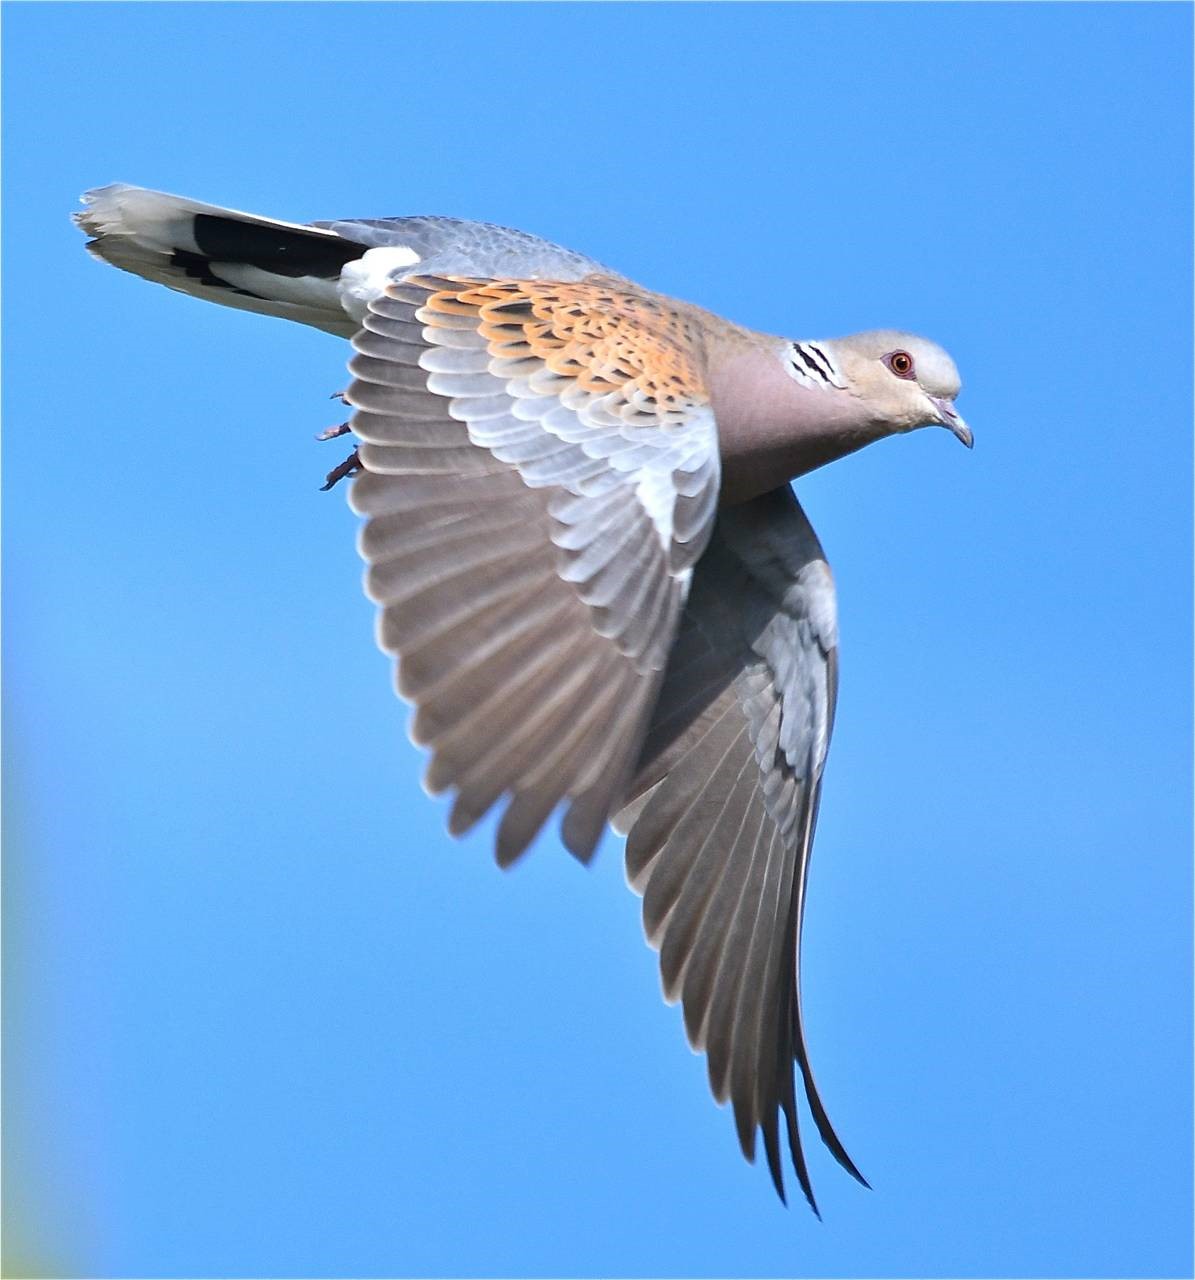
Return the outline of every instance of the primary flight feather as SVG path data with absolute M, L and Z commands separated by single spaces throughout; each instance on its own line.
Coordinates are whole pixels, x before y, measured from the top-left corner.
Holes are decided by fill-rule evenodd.
M 627 834 L 626 860 L 669 1001 L 681 1001 L 689 1043 L 706 1053 L 714 1097 L 731 1101 L 742 1152 L 752 1160 L 760 1132 L 773 1182 L 783 1198 L 782 1135 L 806 1198 L 817 1209 L 798 1133 L 795 1062 L 817 1130 L 840 1164 L 863 1182 L 828 1120 L 811 1072 L 801 1016 L 799 958 L 808 866 L 837 685 L 836 604 L 830 569 L 788 481 L 884 436 L 936 423 L 970 446 L 971 434 L 954 407 L 960 381 L 950 356 L 929 340 L 887 330 L 801 343 L 749 331 L 694 306 L 649 291 L 588 258 L 516 230 L 446 218 L 416 217 L 289 224 L 118 183 L 88 192 L 76 218 L 97 258 L 190 295 L 315 326 L 351 340 L 353 456 L 332 475 L 354 474 L 350 502 L 365 519 L 360 540 L 382 648 L 396 658 L 397 691 L 416 706 L 411 735 L 429 750 L 428 787 L 453 793 L 449 830 L 460 834 L 505 798 L 495 851 L 502 866 L 515 861 L 558 808 L 563 842 L 578 859 L 589 860 L 608 821 Z

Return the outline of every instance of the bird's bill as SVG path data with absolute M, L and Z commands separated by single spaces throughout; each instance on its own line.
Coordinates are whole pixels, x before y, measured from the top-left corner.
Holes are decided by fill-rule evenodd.
M 972 431 L 957 412 L 952 401 L 944 398 L 931 397 L 938 414 L 938 422 L 949 429 L 959 441 L 969 448 L 973 447 L 973 438 Z

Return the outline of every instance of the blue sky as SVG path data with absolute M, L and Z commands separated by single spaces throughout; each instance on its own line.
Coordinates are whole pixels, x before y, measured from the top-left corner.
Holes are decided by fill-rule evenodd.
M 1191 1268 L 1190 476 L 1190 8 L 1182 5 L 506 6 L 8 5 L 5 11 L 6 1170 L 8 1274 L 94 1276 L 464 1275 L 1166 1276 Z M 92 263 L 67 217 L 82 189 L 118 179 L 291 219 L 441 212 L 517 225 L 583 250 L 638 279 L 764 330 L 814 338 L 887 325 L 927 333 L 957 357 L 974 453 L 937 431 L 886 441 L 803 481 L 798 489 L 836 569 L 843 681 L 811 882 L 804 985 L 815 1066 L 835 1123 L 875 1190 L 861 1190 L 813 1143 L 812 1170 L 826 1221 L 777 1205 L 763 1169 L 747 1167 L 660 990 L 612 836 L 586 871 L 548 835 L 512 874 L 491 863 L 492 824 L 461 843 L 443 834 L 445 804 L 427 800 L 372 626 L 344 497 L 316 492 L 341 447 L 311 439 L 336 418 L 346 349 L 326 334 L 196 303 Z

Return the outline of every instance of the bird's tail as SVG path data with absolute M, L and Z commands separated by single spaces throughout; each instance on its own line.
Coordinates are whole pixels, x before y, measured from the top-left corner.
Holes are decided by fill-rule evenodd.
M 291 319 L 342 335 L 349 335 L 357 328 L 341 307 L 336 284 L 345 263 L 360 258 L 367 247 L 323 228 L 265 218 L 125 184 L 113 184 L 86 192 L 82 198 L 85 209 L 73 215 L 75 223 L 90 236 L 88 251 L 115 266 L 190 295 L 258 313 Z

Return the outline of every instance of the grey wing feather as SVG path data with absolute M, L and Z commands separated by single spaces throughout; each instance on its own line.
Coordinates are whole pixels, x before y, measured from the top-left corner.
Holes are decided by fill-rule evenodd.
M 378 642 L 398 659 L 397 690 L 417 705 L 411 735 L 433 751 L 427 774 L 428 789 L 456 791 L 449 829 L 464 832 L 504 795 L 511 797 L 498 832 L 497 858 L 504 866 L 519 856 L 558 804 L 567 805 L 561 836 L 576 857 L 589 858 L 629 776 L 664 669 L 692 570 L 671 566 L 672 550 L 641 503 L 640 489 L 676 475 L 687 484 L 690 464 L 717 483 L 716 438 L 708 406 L 695 406 L 692 427 L 660 434 L 653 455 L 625 471 L 608 460 L 622 445 L 622 425 L 584 427 L 585 450 L 556 432 L 580 430 L 576 414 L 560 416 L 516 400 L 511 380 L 490 372 L 482 337 L 452 315 L 423 323 L 428 286 L 407 282 L 371 304 L 350 367 L 355 379 L 348 390 L 363 472 L 353 484 L 352 505 L 367 518 L 359 546 L 368 563 L 367 592 L 379 604 Z
M 644 900 L 644 925 L 650 942 L 659 949 L 666 998 L 681 999 L 690 1043 L 707 1053 L 711 1087 L 718 1100 L 731 1099 L 741 1146 L 748 1159 L 754 1159 L 756 1130 L 762 1130 L 768 1165 L 779 1195 L 784 1196 L 778 1127 L 783 1116 L 798 1182 L 817 1211 L 797 1129 L 794 1061 L 798 1065 L 815 1124 L 835 1157 L 863 1182 L 831 1127 L 809 1067 L 799 1000 L 800 930 L 818 795 L 833 720 L 837 642 L 833 583 L 819 544 L 791 490 L 786 487 L 720 513 L 707 549 L 698 564 L 656 710 L 617 827 L 628 832 L 626 874 Z

